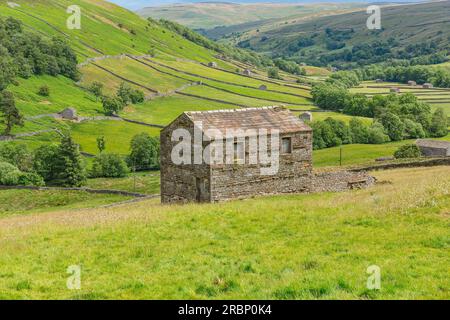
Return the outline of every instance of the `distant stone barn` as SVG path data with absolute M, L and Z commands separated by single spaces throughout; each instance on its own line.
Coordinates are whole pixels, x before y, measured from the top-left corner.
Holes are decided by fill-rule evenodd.
M 161 197 L 163 203 L 212 202 L 270 194 L 307 192 L 312 189 L 312 129 L 288 110 L 278 107 L 195 112 L 185 112 L 161 131 Z M 199 150 L 211 150 L 212 142 L 219 139 L 208 139 L 208 133 L 212 130 L 222 134 L 221 142 L 223 142 L 222 153 L 218 152 L 218 157 L 228 158 L 228 151 L 232 151 L 232 162 L 214 163 L 209 161 L 195 162 L 195 152 Z M 268 168 L 268 164 L 261 161 L 259 151 L 266 151 L 278 161 L 277 169 L 270 174 L 262 174 L 263 170 Z M 190 146 L 184 154 L 175 148 L 183 141 L 175 134 L 181 130 L 195 138 L 199 131 L 203 137 L 198 140 L 192 139 L 185 144 Z M 186 162 L 173 163 L 174 155 L 187 155 Z M 261 129 L 273 133 L 276 129 L 280 134 L 264 138 Z M 229 135 L 227 130 L 241 130 L 245 135 Z M 251 161 L 258 157 L 258 164 Z M 252 146 L 258 140 L 256 149 Z M 252 135 L 247 135 L 248 132 L 256 132 Z
M 421 151 L 422 155 L 426 157 L 450 157 L 450 142 L 445 141 L 441 141 L 426 139 L 420 139 L 416 141 L 416 145 L 418 146 Z

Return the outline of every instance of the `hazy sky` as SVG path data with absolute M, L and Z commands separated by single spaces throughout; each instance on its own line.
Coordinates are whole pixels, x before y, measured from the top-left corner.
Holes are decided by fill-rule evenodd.
M 129 9 L 136 10 L 144 7 L 151 6 L 155 6 L 174 3 L 187 3 L 206 2 L 209 0 L 108 0 L 109 1 L 120 5 Z M 386 2 L 390 0 L 210 0 L 208 1 L 211 2 L 215 1 L 220 2 L 248 3 L 256 3 L 260 2 L 273 3 L 308 3 L 331 2 Z M 391 0 L 393 2 L 416 2 L 421 0 Z

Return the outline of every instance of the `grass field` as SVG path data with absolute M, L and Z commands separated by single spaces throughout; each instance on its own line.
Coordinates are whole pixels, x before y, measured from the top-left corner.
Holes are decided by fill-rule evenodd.
M 211 205 L 160 206 L 157 199 L 136 204 L 106 209 L 71 210 L 0 218 L 0 240 L 2 251 L 0 258 L 0 299 L 46 298 L 67 299 L 212 299 L 404 299 L 449 299 L 448 252 L 450 242 L 447 223 L 450 206 L 449 166 L 424 169 L 405 169 L 374 173 L 380 183 L 372 189 L 333 194 L 276 196 Z M 72 265 L 81 265 L 81 291 L 71 291 L 66 288 L 67 268 Z M 381 267 L 381 291 L 370 291 L 366 288 L 367 276 L 366 269 L 373 264 Z
M 129 177 L 121 178 L 103 178 L 89 179 L 87 185 L 89 188 L 98 189 L 119 190 L 124 191 L 135 192 L 145 194 L 160 194 L 160 176 L 158 171 L 151 171 L 149 172 L 144 172 L 130 173 Z
M 89 122 L 77 123 L 72 124 L 71 130 L 72 136 L 76 143 L 80 144 L 82 151 L 94 154 L 98 153 L 96 138 L 101 136 L 105 136 L 106 146 L 106 150 L 111 153 L 116 153 L 124 155 L 129 154 L 129 148 L 131 139 L 137 134 L 145 132 L 152 136 L 159 136 L 159 129 L 134 124 L 121 121 L 93 121 Z
M 65 191 L 45 190 L 41 191 L 29 190 L 2 190 L 0 193 L 0 219 L 14 215 L 30 215 L 34 213 L 49 212 L 57 210 L 70 209 L 95 208 L 100 206 L 123 201 L 130 199 L 129 197 L 114 195 L 107 195 L 93 194 L 85 192 L 73 191 Z M 20 202 L 16 200 L 21 199 Z
M 411 93 L 417 96 L 419 100 L 427 103 L 431 105 L 433 109 L 442 108 L 450 117 L 450 89 L 442 89 L 438 88 L 432 89 L 425 89 L 418 85 L 414 87 L 399 83 L 384 82 L 382 83 L 376 83 L 372 81 L 364 82 L 359 87 L 351 89 L 351 92 L 356 93 L 366 94 L 368 96 L 381 95 L 385 95 L 390 94 L 390 87 L 396 88 L 400 89 L 401 93 Z

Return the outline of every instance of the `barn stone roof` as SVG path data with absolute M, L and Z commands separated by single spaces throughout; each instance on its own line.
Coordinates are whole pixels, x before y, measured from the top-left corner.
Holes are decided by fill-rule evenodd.
M 312 129 L 288 110 L 281 107 L 261 107 L 259 108 L 227 109 L 223 110 L 188 112 L 184 113 L 194 122 L 202 121 L 202 131 L 210 129 L 216 129 L 224 134 L 227 129 L 240 129 L 244 130 L 255 129 L 255 130 L 262 129 L 272 130 L 277 129 L 281 133 L 306 132 L 311 132 Z
M 420 147 L 424 147 L 442 149 L 450 149 L 450 142 L 444 141 L 433 140 L 425 139 L 420 139 L 416 141 L 416 145 Z

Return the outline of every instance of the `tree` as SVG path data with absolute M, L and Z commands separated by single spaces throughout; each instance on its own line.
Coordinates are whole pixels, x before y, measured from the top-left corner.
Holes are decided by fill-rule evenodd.
M 381 116 L 379 120 L 385 129 L 386 132 L 392 141 L 400 141 L 402 140 L 404 136 L 405 126 L 400 117 L 395 114 L 390 112 L 386 112 Z
M 430 133 L 432 137 L 443 137 L 447 135 L 448 133 L 448 119 L 444 112 L 443 108 L 438 108 L 433 114 L 431 122 Z
M 33 160 L 33 170 L 43 177 L 46 182 L 50 182 L 56 179 L 57 174 L 56 169 L 56 160 L 58 155 L 59 149 L 58 145 L 50 144 L 41 146 L 34 151 Z
M 280 79 L 279 72 L 278 68 L 274 67 L 272 67 L 268 69 L 268 77 L 274 79 Z
M 122 82 L 119 87 L 116 94 L 118 98 L 122 99 L 123 105 L 126 105 L 130 103 L 131 101 L 132 91 L 133 91 L 131 87 L 129 86 L 124 82 Z
M 97 147 L 99 151 L 99 153 L 102 153 L 106 148 L 106 142 L 104 136 L 100 136 L 102 137 L 97 137 L 96 142 L 97 140 Z
M 106 96 L 102 98 L 103 109 L 104 109 L 105 114 L 110 116 L 118 114 L 119 112 L 123 110 L 124 105 L 122 100 L 118 98 L 114 97 L 108 97 Z
M 419 148 L 419 147 L 414 144 L 408 144 L 400 147 L 399 148 L 399 149 L 395 151 L 394 156 L 396 159 L 407 158 L 417 158 L 421 156 L 421 152 Z
M 91 175 L 93 177 L 101 177 L 116 178 L 125 177 L 129 171 L 129 170 L 125 162 L 119 155 L 113 154 L 107 154 L 103 153 L 94 158 L 93 165 Z
M 40 87 L 38 93 L 40 96 L 47 97 L 50 95 L 50 88 L 46 85 L 44 85 Z
M 133 137 L 130 147 L 131 153 L 127 158 L 127 163 L 129 167 L 138 170 L 159 169 L 159 151 L 160 145 L 159 140 L 150 136 L 146 133 L 142 133 Z
M 0 161 L 0 185 L 8 185 L 12 186 L 13 185 L 18 186 L 16 185 L 33 186 L 41 186 L 45 185 L 44 181 L 43 181 L 42 177 L 35 173 L 29 172 L 23 172 L 13 165 L 9 163 Z
M 23 127 L 24 123 L 23 117 L 20 113 L 15 104 L 14 96 L 11 92 L 7 91 L 0 92 L 0 123 L 5 124 L 4 134 L 9 136 L 14 126 L 19 126 Z
M 370 143 L 369 142 L 369 132 L 368 128 L 362 121 L 357 118 L 352 118 L 350 121 L 349 125 L 353 143 L 364 144 Z
M 28 150 L 26 145 L 22 144 L 17 144 L 14 142 L 4 142 L 0 144 L 0 161 L 8 162 L 18 168 L 22 171 L 29 171 L 32 167 L 32 154 Z
M 96 96 L 96 101 L 98 101 L 98 100 L 101 96 L 102 98 L 104 85 L 102 83 L 95 81 L 89 86 L 89 91 L 94 94 L 95 98 Z
M 55 160 L 54 167 L 55 180 L 52 182 L 56 185 L 67 187 L 79 187 L 83 185 L 86 179 L 84 167 L 78 145 L 73 140 L 69 134 L 61 139 L 61 144 L 59 145 Z
M 130 93 L 130 99 L 133 104 L 143 103 L 145 100 L 145 95 L 143 91 L 139 90 L 132 90 Z
M 371 144 L 382 144 L 390 141 L 390 140 L 389 136 L 385 133 L 384 127 L 378 122 L 374 122 L 371 127 L 368 128 L 368 142 Z

